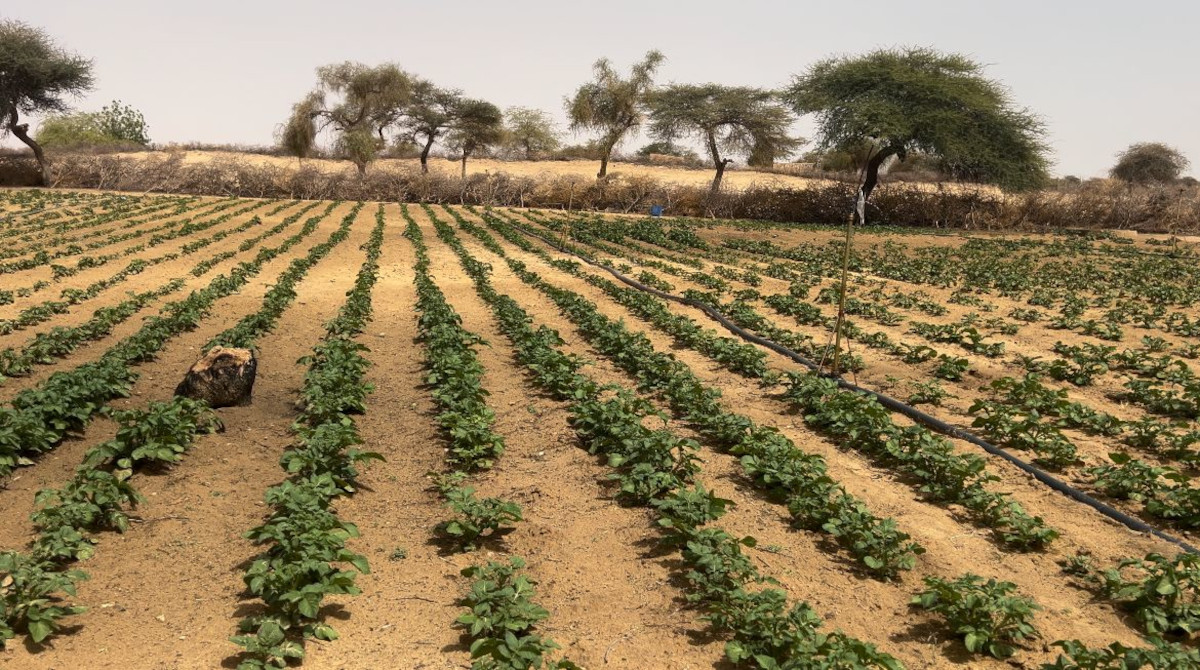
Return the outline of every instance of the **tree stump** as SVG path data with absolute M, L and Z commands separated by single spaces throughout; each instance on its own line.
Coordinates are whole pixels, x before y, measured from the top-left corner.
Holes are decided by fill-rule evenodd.
M 218 347 L 214 348 L 193 365 L 175 391 L 175 395 L 204 401 L 214 408 L 249 405 L 256 374 L 257 361 L 252 351 L 248 349 Z

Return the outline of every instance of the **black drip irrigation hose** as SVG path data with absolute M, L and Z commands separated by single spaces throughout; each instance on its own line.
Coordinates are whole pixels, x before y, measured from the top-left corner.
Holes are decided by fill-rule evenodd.
M 1200 550 L 1183 540 L 1166 533 L 1101 501 L 1071 486 L 1034 465 L 1025 461 L 963 429 L 950 425 L 931 415 L 882 393 L 861 387 L 836 375 L 829 375 L 841 388 L 872 397 L 889 410 L 900 413 L 928 428 L 951 437 L 966 441 L 1008 462 L 1050 488 L 1090 507 L 1101 514 L 1137 532 L 1146 533 L 1173 544 L 1192 554 L 1200 554 Z M 734 323 L 710 305 L 659 290 L 627 277 L 608 265 L 588 258 L 564 248 L 553 240 L 521 227 L 515 227 L 522 232 L 536 238 L 563 253 L 573 256 L 588 264 L 606 271 L 628 286 L 664 299 L 698 309 L 740 338 L 767 348 L 814 371 L 820 371 L 819 364 L 776 342 L 749 332 Z

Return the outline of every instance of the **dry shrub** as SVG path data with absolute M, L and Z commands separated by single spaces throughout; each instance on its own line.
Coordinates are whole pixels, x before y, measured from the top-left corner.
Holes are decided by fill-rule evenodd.
M 475 174 L 464 180 L 448 173 L 423 174 L 414 168 L 377 166 L 362 177 L 351 171 L 325 171 L 310 163 L 264 165 L 222 156 L 205 162 L 185 163 L 180 152 L 136 156 L 72 154 L 58 157 L 54 162 L 55 186 L 131 191 L 283 198 L 398 201 L 626 212 L 646 211 L 652 203 L 666 206 L 668 213 L 691 216 L 834 224 L 844 223 L 854 199 L 856 184 L 829 181 L 802 189 L 766 186 L 727 190 L 710 197 L 707 187 L 663 182 L 649 176 L 615 174 L 604 182 L 576 175 L 521 177 L 503 173 Z M 1095 180 L 1068 188 L 1009 195 L 982 189 L 919 186 L 888 182 L 875 191 L 867 220 L 882 224 L 983 229 L 1043 230 L 1069 228 L 1105 228 L 1186 233 L 1200 231 L 1200 186 L 1185 184 L 1133 187 L 1109 180 Z M 36 166 L 28 159 L 0 158 L 0 184 L 21 185 L 36 183 Z
M 0 155 L 0 187 L 20 187 L 39 186 L 41 182 L 41 176 L 36 163 L 33 159 L 14 155 Z

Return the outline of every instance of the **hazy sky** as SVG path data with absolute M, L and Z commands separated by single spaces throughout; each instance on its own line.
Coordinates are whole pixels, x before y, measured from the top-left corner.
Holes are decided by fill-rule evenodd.
M 659 48 L 668 58 L 658 79 L 663 82 L 713 82 L 777 87 L 818 58 L 836 53 L 856 53 L 883 46 L 922 45 L 965 53 L 988 65 L 989 75 L 1008 84 L 1016 101 L 1042 115 L 1048 125 L 1058 174 L 1103 175 L 1120 149 L 1135 141 L 1163 141 L 1180 149 L 1193 160 L 1192 174 L 1200 174 L 1200 3 L 1196 0 L 1075 0 L 791 2 L 754 0 L 670 2 L 614 0 L 588 3 L 538 0 L 434 2 L 227 1 L 47 0 L 23 3 L 7 2 L 0 15 L 43 27 L 65 46 L 94 59 L 98 87 L 76 107 L 91 111 L 117 97 L 145 112 L 154 141 L 267 144 L 293 103 L 313 86 L 315 67 L 335 61 L 396 62 L 407 70 L 498 104 L 540 107 L 563 119 L 562 99 L 589 76 L 592 61 L 606 55 L 623 69 L 650 48 Z M 811 127 L 801 121 L 798 132 L 808 136 Z

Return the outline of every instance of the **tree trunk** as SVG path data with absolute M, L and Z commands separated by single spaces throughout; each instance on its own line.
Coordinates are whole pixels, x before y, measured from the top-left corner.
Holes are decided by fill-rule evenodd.
M 355 164 L 358 170 L 359 176 L 361 177 L 365 176 L 367 168 L 367 163 L 363 161 L 355 161 Z
M 879 151 L 876 155 L 870 158 L 865 168 L 864 180 L 860 186 L 858 197 L 855 207 L 853 225 L 861 225 L 865 223 L 865 206 L 872 192 L 877 185 L 879 169 L 886 160 L 900 151 L 896 149 L 889 147 Z
M 420 155 L 420 161 L 422 172 L 426 174 L 428 173 L 428 165 L 427 163 L 428 157 L 435 140 L 435 136 L 431 134 L 424 146 Z
M 728 164 L 733 161 L 730 159 L 723 159 L 721 162 L 717 163 L 716 170 L 710 190 L 710 196 L 715 196 L 720 190 L 721 185 L 724 173 Z
M 466 170 L 467 166 L 468 153 L 465 150 L 462 155 L 461 162 L 461 179 L 465 181 L 467 174 Z
M 51 183 L 49 167 L 42 149 L 39 144 L 30 137 L 28 133 L 28 124 L 18 124 L 18 112 L 14 107 L 10 112 L 7 126 L 8 130 L 24 143 L 31 148 L 38 163 L 41 176 L 41 186 L 47 186 Z
M 605 142 L 603 146 L 604 150 L 601 161 L 601 167 L 596 177 L 600 180 L 604 180 L 607 176 L 607 171 L 611 156 L 619 137 Z
M 719 192 L 724 172 L 731 159 L 722 159 L 713 133 L 709 132 L 707 136 L 707 143 L 716 171 L 710 190 L 710 197 L 715 195 Z

